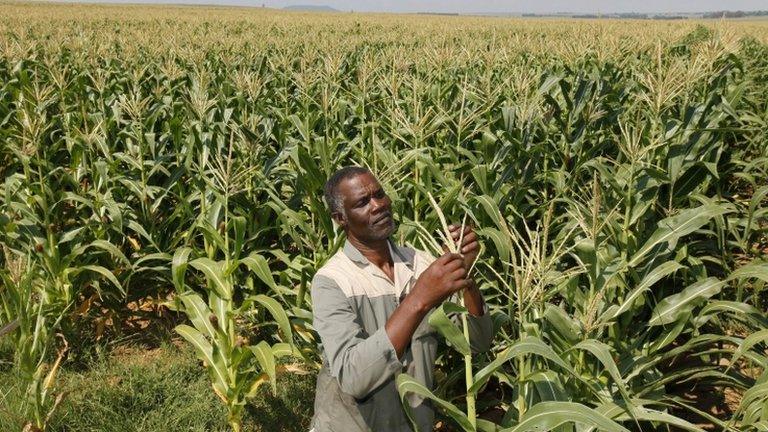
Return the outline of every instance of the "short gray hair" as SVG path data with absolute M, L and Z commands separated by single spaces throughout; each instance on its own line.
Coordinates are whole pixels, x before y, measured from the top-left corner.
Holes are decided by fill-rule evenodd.
M 338 191 L 339 184 L 343 181 L 357 176 L 363 174 L 370 173 L 370 170 L 366 168 L 357 166 L 348 166 L 340 169 L 333 173 L 324 185 L 324 198 L 331 214 L 338 213 L 343 213 L 343 200 Z

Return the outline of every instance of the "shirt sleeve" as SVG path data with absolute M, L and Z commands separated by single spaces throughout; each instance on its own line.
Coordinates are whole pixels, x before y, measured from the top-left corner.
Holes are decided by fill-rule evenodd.
M 472 351 L 476 353 L 489 351 L 492 343 L 494 334 L 493 325 L 493 321 L 490 315 L 487 303 L 483 302 L 483 315 L 477 316 L 467 312 L 467 319 L 470 347 Z M 451 321 L 460 328 L 462 326 L 461 319 L 461 314 L 450 314 Z M 449 301 L 460 304 L 460 296 L 463 295 L 461 291 L 454 294 L 450 297 Z
M 312 282 L 311 295 L 313 303 L 313 325 L 320 337 L 324 354 L 329 364 L 331 375 L 337 379 L 342 391 L 358 399 L 362 399 L 387 381 L 397 372 L 402 370 L 402 365 L 384 327 L 369 336 L 362 328 L 346 296 L 333 279 L 317 274 Z
M 467 315 L 467 320 L 470 345 L 471 350 L 474 352 L 486 352 L 490 350 L 493 338 L 493 322 L 489 312 L 487 304 L 483 303 L 483 316 L 476 316 L 469 313 Z

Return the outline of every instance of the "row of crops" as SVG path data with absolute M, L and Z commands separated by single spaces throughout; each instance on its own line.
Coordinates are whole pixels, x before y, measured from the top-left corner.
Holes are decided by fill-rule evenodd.
M 308 15 L 241 9 L 0 4 L 0 234 L 0 336 L 14 343 L 13 368 L 28 382 L 26 409 L 17 416 L 42 430 L 61 399 L 56 386 L 56 371 L 97 339 L 119 338 L 139 304 L 160 312 L 195 349 L 236 431 L 248 399 L 272 386 L 278 374 L 319 366 L 308 286 L 314 273 L 344 242 L 321 201 L 323 183 L 336 168 L 352 164 L 369 166 L 390 193 L 398 222 L 397 241 L 424 247 L 422 232 L 437 233 L 441 225 L 431 195 L 450 221 L 471 220 L 484 242 L 474 271 L 493 316 L 496 334 L 491 353 L 474 355 L 465 380 L 466 343 L 452 334 L 438 356 L 438 385 L 430 392 L 402 375 L 398 381 L 403 396 L 414 391 L 432 399 L 454 428 L 464 430 L 702 430 L 691 419 L 732 431 L 768 430 L 766 281 L 768 156 L 768 26 L 759 22 L 690 23 L 529 21 L 443 17 Z M 698 407 L 681 389 L 739 395 L 731 416 L 719 417 Z

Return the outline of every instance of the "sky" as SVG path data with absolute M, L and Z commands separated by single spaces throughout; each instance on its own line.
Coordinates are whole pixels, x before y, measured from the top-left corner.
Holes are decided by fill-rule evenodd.
M 330 6 L 343 11 L 370 12 L 434 12 L 470 14 L 475 13 L 550 13 L 554 12 L 599 13 L 636 12 L 642 13 L 699 12 L 726 10 L 768 10 L 768 0 L 730 0 L 726 2 L 722 0 L 647 0 L 640 1 L 620 0 L 483 0 L 305 0 L 108 0 L 106 2 L 216 4 L 258 6 L 264 5 L 268 7 L 281 8 L 291 5 L 317 5 Z

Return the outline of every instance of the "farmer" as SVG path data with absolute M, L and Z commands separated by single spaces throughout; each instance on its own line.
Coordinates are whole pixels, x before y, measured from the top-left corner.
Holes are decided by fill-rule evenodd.
M 462 292 L 468 312 L 471 346 L 474 351 L 488 351 L 492 337 L 492 323 L 480 291 L 466 272 L 480 251 L 477 235 L 467 226 L 460 249 L 463 255 L 447 253 L 436 259 L 425 252 L 394 244 L 390 238 L 396 229 L 389 198 L 375 177 L 365 168 L 347 167 L 336 171 L 326 184 L 324 193 L 332 218 L 346 233 L 346 244 L 317 273 L 312 282 L 313 324 L 320 337 L 323 366 L 318 376 L 312 428 L 317 432 L 352 432 L 361 431 L 392 432 L 412 430 L 396 389 L 395 378 L 399 373 L 407 373 L 428 388 L 433 387 L 433 370 L 437 348 L 437 332 L 427 324 L 430 311 L 455 293 Z M 411 393 L 406 401 L 410 406 L 420 431 L 433 431 L 434 413 L 428 401 Z M 450 228 L 455 242 L 459 240 L 461 227 L 455 225 Z

